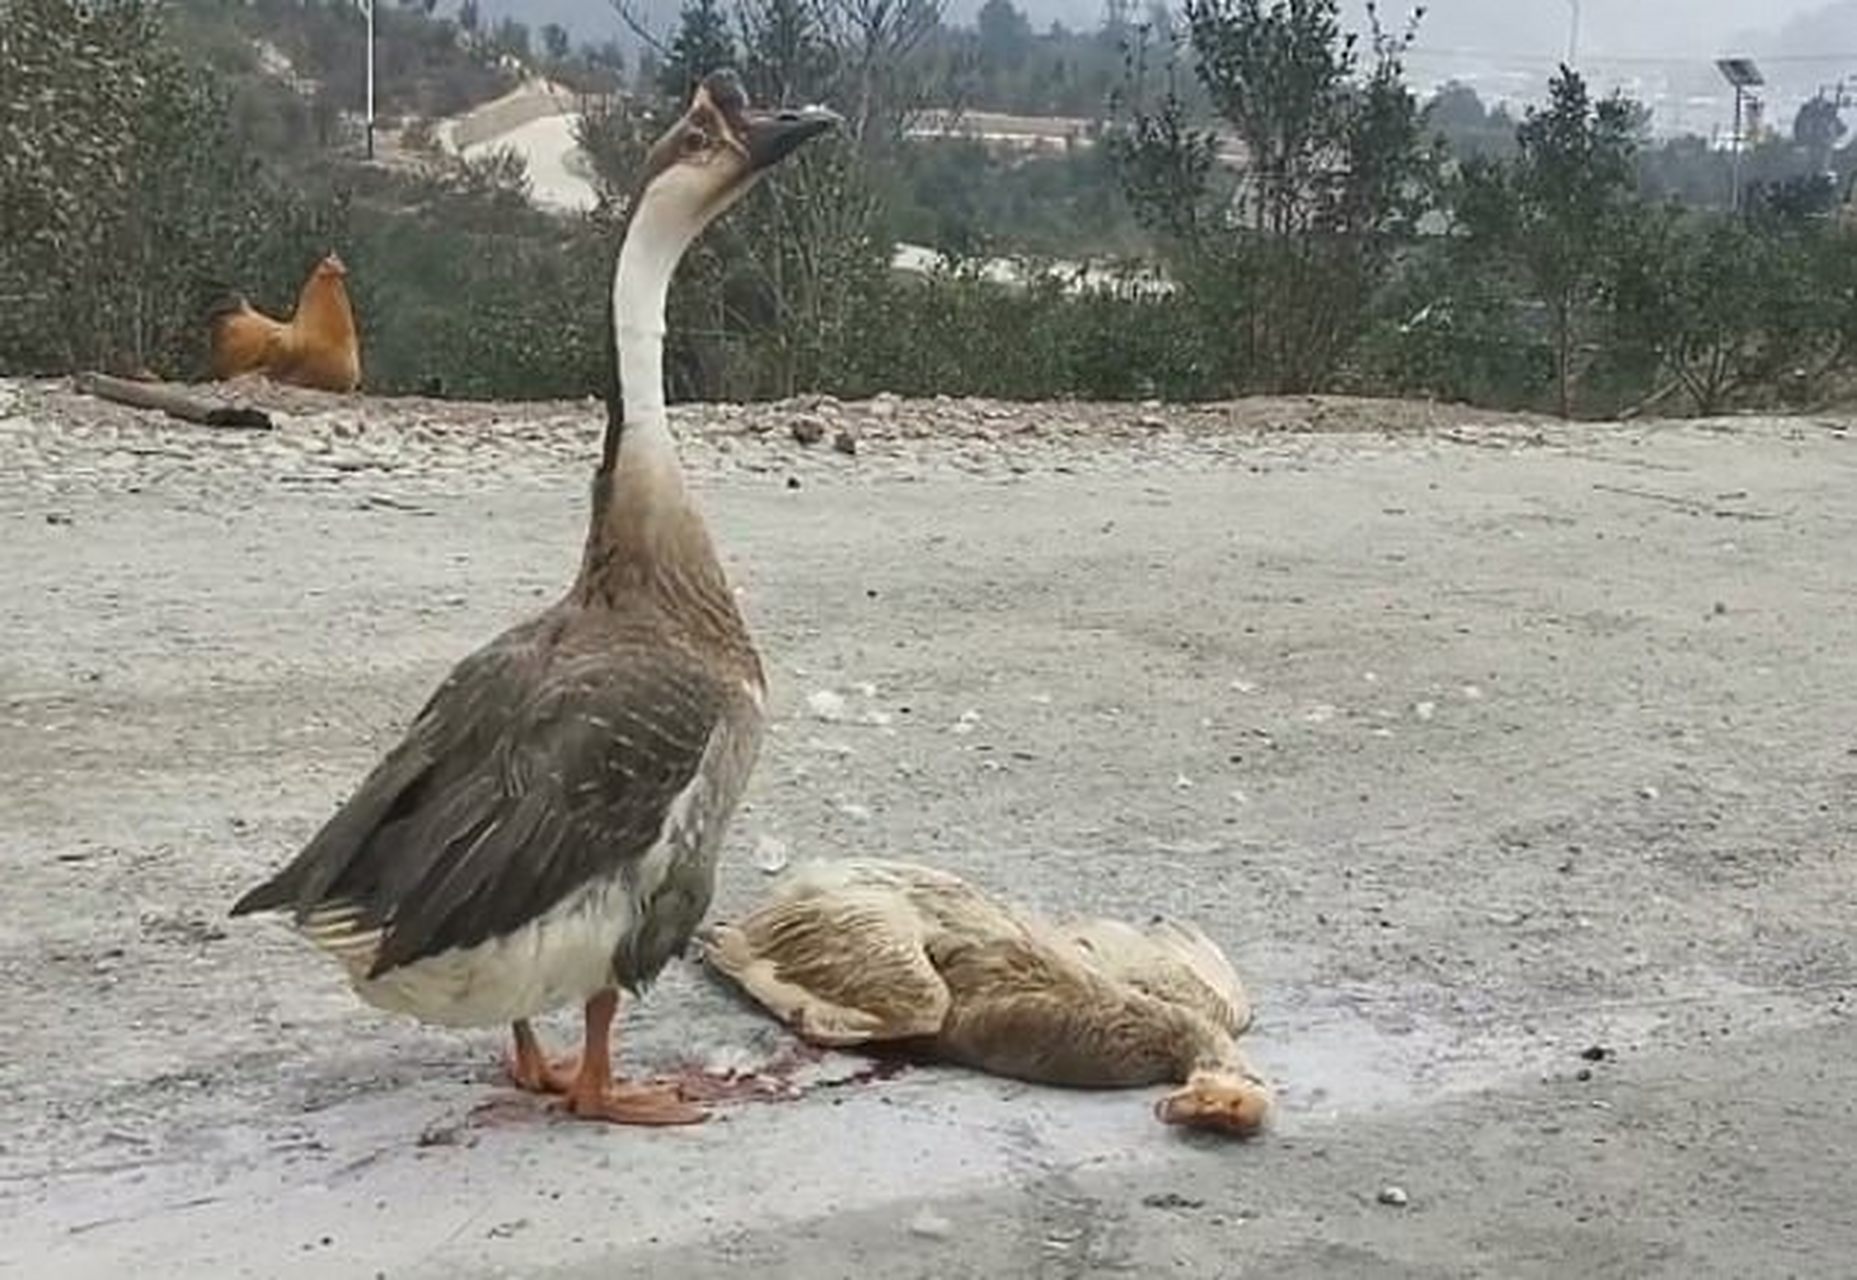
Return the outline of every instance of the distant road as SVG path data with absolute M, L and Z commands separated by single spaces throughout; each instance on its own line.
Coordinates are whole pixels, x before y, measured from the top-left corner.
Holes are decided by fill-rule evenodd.
M 472 160 L 502 149 L 514 150 L 525 161 L 533 202 L 546 209 L 570 213 L 591 210 L 598 196 L 588 176 L 590 168 L 579 150 L 576 135 L 580 118 L 572 92 L 543 78 L 526 81 L 512 92 L 441 124 L 439 134 L 443 144 Z

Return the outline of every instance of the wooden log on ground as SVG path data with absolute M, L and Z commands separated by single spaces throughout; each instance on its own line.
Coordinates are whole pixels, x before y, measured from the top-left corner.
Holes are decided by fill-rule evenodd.
M 200 425 L 219 428 L 270 430 L 274 425 L 266 413 L 251 407 L 231 406 L 192 395 L 166 384 L 136 382 L 96 372 L 83 372 L 74 377 L 74 386 L 79 392 L 137 408 L 158 411 L 177 419 Z

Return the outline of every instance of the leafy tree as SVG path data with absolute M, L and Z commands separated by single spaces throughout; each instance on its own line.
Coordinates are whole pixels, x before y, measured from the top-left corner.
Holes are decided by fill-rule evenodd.
M 985 280 L 977 264 L 952 264 L 924 279 L 903 282 L 881 294 L 865 325 L 866 337 L 857 350 L 863 362 L 846 373 L 847 385 L 860 391 L 883 387 L 906 394 L 935 395 L 958 387 L 963 393 L 1015 398 L 1054 398 L 1081 395 L 1103 398 L 1201 398 L 1218 393 L 1209 349 L 1217 336 L 1204 328 L 1190 306 L 1177 296 L 1156 293 L 1131 280 L 1079 291 L 1059 273 L 1040 273 L 1023 288 Z
M 786 105 L 808 100 L 826 89 L 835 71 L 838 53 L 828 36 L 825 16 L 819 0 L 739 0 L 738 19 L 745 56 L 744 73 L 749 91 L 757 101 Z
M 1349 389 L 1505 407 L 1532 407 L 1552 384 L 1553 370 L 1547 345 L 1532 331 L 1510 278 L 1473 260 L 1460 245 L 1430 243 L 1410 256 L 1393 278 L 1352 364 Z
M 1857 269 L 1850 261 L 1852 234 L 1824 220 L 1757 208 L 1749 216 L 1667 209 L 1641 220 L 1642 231 L 1621 256 L 1622 335 L 1630 342 L 1651 344 L 1659 358 L 1660 386 L 1650 398 L 1656 404 L 1676 390 L 1686 395 L 1695 412 L 1714 415 L 1736 401 L 1808 398 L 1830 376 L 1847 367 L 1857 335 Z
M 1778 225 L 1797 228 L 1813 220 L 1827 218 L 1834 212 L 1841 196 L 1833 174 L 1818 172 L 1772 182 L 1757 183 L 1744 194 L 1746 204 L 1756 217 L 1763 217 Z
M 891 223 L 898 238 L 967 257 L 984 253 L 1033 254 L 1054 258 L 1130 257 L 1148 252 L 1147 241 L 1121 197 L 1114 157 L 1101 145 L 1077 145 L 1062 152 L 1025 155 L 997 152 L 974 139 L 945 139 L 912 144 L 897 155 L 888 201 Z
M 1127 40 L 1135 25 L 1136 0 L 1103 0 L 1100 33 L 1104 40 L 1111 43 L 1120 43 Z
M 1453 81 L 1440 88 L 1425 108 L 1425 123 L 1436 132 L 1457 157 L 1487 156 L 1508 157 L 1515 151 L 1515 122 L 1501 105 L 1487 109 L 1476 91 L 1468 85 Z
M 584 60 L 590 65 L 623 75 L 626 67 L 625 49 L 617 42 L 609 39 L 596 46 L 586 47 L 583 52 Z
M 679 24 L 658 74 L 658 90 L 668 98 L 680 102 L 688 97 L 702 77 L 718 67 L 733 65 L 736 59 L 735 44 L 728 19 L 717 0 L 686 0 L 679 17 Z
M 1822 172 L 1830 167 L 1832 153 L 1848 131 L 1841 117 L 1838 103 L 1822 94 L 1805 102 L 1796 114 L 1793 127 L 1794 143 L 1807 153 L 1814 172 Z
M 639 92 L 661 92 L 664 79 L 663 64 L 654 49 L 647 47 L 639 50 L 636 67 L 632 83 Z
M 1774 262 L 1766 239 L 1755 234 L 1745 220 L 1721 214 L 1687 214 L 1669 207 L 1639 221 L 1632 231 L 1627 252 L 1620 254 L 1612 287 L 1619 345 L 1652 356 L 1660 384 L 1649 397 L 1652 405 L 1681 390 L 1700 414 L 1716 414 L 1754 368 L 1763 336 L 1762 300 Z
M 1344 34 L 1333 5 L 1313 0 L 1199 0 L 1179 24 L 1185 60 L 1149 82 L 1144 59 L 1173 46 L 1151 5 L 1145 45 L 1127 0 L 1111 16 L 1134 45 L 1133 109 L 1106 147 L 1086 133 L 1060 154 L 1006 155 L 969 140 L 917 141 L 908 126 L 920 107 L 955 102 L 1087 114 L 1121 58 L 1108 34 L 1022 31 L 1024 58 L 980 76 L 980 31 L 947 29 L 923 0 L 709 0 L 685 45 L 714 30 L 729 47 L 694 55 L 689 74 L 733 60 L 760 102 L 832 101 L 851 119 L 837 139 L 807 148 L 694 249 L 674 288 L 668 370 L 674 396 L 743 397 L 810 391 L 1195 398 L 1262 386 L 1418 393 L 1502 404 L 1722 408 L 1814 398 L 1836 388 L 1857 353 L 1857 230 L 1842 227 L 1831 172 L 1857 167 L 1823 112 L 1749 152 L 1743 216 L 1659 206 L 1663 193 L 1720 205 L 1727 189 L 1723 157 L 1698 141 L 1634 149 L 1644 116 L 1631 102 L 1594 102 L 1564 76 L 1519 131 L 1461 86 L 1447 86 L 1421 116 L 1399 70 L 1402 40 Z M 9 372 L 121 363 L 191 373 L 208 285 L 223 281 L 282 311 L 317 253 L 340 247 L 366 334 L 370 387 L 503 397 L 579 395 L 598 388 L 610 359 L 601 326 L 618 216 L 644 150 L 683 103 L 653 93 L 593 102 L 583 130 L 608 202 L 584 220 L 537 212 L 515 156 L 422 156 L 420 173 L 362 166 L 344 153 L 344 114 L 358 98 L 358 26 L 348 11 L 294 0 L 115 0 L 91 10 L 74 0 L 0 0 L 0 358 Z M 499 92 L 498 36 L 459 43 L 456 27 L 421 17 L 421 1 L 378 14 L 384 110 L 413 117 L 445 115 Z M 1105 288 L 1050 260 L 1132 252 L 1161 254 L 1173 287 L 1136 268 Z M 897 235 L 952 251 L 946 268 L 922 280 L 889 271 Z M 562 37 L 545 30 L 540 43 L 583 93 L 602 92 L 591 52 L 560 62 Z M 1437 193 L 1422 136 L 1436 132 L 1469 158 Z M 251 39 L 260 33 L 291 59 L 296 88 L 259 66 Z M 1451 198 L 1450 235 L 1413 234 L 1434 193 Z M 1015 255 L 1025 284 L 1000 284 L 980 254 Z M 656 90 L 659 68 L 641 56 L 637 82 Z
M 1530 292 L 1545 308 L 1554 360 L 1557 407 L 1562 416 L 1571 416 L 1578 350 L 1589 318 L 1603 300 L 1610 254 L 1635 211 L 1633 158 L 1642 116 L 1620 95 L 1595 102 L 1579 74 L 1564 66 L 1551 82 L 1549 105 L 1529 111 L 1517 131 L 1518 154 L 1512 162 L 1470 162 L 1465 166 L 1458 215 L 1468 234 L 1495 258 L 1518 268 Z
M 571 50 L 571 41 L 566 29 L 559 24 L 551 22 L 544 25 L 540 32 L 546 57 L 553 62 L 559 63 L 567 60 Z
M 0 226 L 0 359 L 13 369 L 46 371 L 98 365 L 161 366 L 184 373 L 195 359 L 202 331 L 200 306 L 213 282 L 235 280 L 251 291 L 285 280 L 293 291 L 309 261 L 341 232 L 344 210 L 338 202 L 319 209 L 274 184 L 232 129 L 225 92 L 213 76 L 184 62 L 167 36 L 159 6 L 126 0 L 93 9 L 64 0 L 11 0 L 0 45 Z
M 512 17 L 504 17 L 497 25 L 492 36 L 492 44 L 498 52 L 524 61 L 531 56 L 530 32 L 528 26 Z
M 1726 209 L 1731 205 L 1733 154 L 1714 145 L 1709 139 L 1693 135 L 1662 140 L 1642 148 L 1637 155 L 1639 193 L 1651 200 L 1674 200 L 1690 207 Z M 1828 173 L 1850 172 L 1854 157 L 1849 149 L 1818 154 L 1791 138 L 1768 133 L 1755 140 L 1741 154 L 1740 175 L 1744 201 L 1749 201 L 1761 191 L 1797 186 L 1796 194 L 1805 194 L 1805 186 L 1822 183 Z
M 975 17 L 981 63 L 988 69 L 1016 70 L 1025 64 L 1033 39 L 1030 24 L 1024 13 L 1014 6 L 1011 0 L 986 0 Z
M 1236 366 L 1270 389 L 1307 390 L 1331 377 L 1364 328 L 1369 306 L 1425 204 L 1430 176 L 1415 99 L 1404 81 L 1401 59 L 1408 38 L 1388 38 L 1376 29 L 1364 57 L 1357 36 L 1341 32 L 1337 0 L 1188 0 L 1185 14 L 1196 79 L 1239 154 L 1237 185 L 1222 185 L 1215 157 L 1224 143 L 1215 131 L 1193 127 L 1179 87 L 1171 81 L 1158 104 L 1137 108 L 1131 126 L 1118 140 L 1128 197 L 1160 238 L 1176 276 L 1208 308 L 1208 319 L 1239 336 Z

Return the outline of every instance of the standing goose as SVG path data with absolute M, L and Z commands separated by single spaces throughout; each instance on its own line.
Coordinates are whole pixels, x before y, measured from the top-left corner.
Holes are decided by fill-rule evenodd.
M 685 946 L 712 899 L 719 839 L 752 769 L 762 729 L 764 682 L 761 665 L 682 473 L 668 427 L 660 368 L 667 289 L 679 259 L 699 233 L 774 164 L 838 120 L 828 110 L 754 112 L 733 72 L 709 74 L 684 114 L 652 148 L 630 209 L 610 300 L 617 366 L 582 565 L 564 599 L 461 661 L 358 790 L 286 868 L 239 900 L 232 914 L 288 910 L 296 927 L 343 964 L 357 993 L 370 1004 L 447 1026 L 513 1025 L 512 1078 L 528 1090 L 559 1093 L 571 1114 L 621 1123 L 674 1124 L 705 1118 L 669 1086 L 630 1084 L 612 1078 L 611 1031 L 622 989 L 638 992 Z M 549 1064 L 528 1022 L 538 1013 L 582 1001 L 586 1042 L 577 1068 Z

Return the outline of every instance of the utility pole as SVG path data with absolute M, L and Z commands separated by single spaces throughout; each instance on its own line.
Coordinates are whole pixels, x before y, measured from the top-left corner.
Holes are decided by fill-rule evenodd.
M 1568 0 L 1570 11 L 1570 21 L 1566 64 L 1569 69 L 1577 69 L 1581 23 L 1581 0 Z
M 373 161 L 375 153 L 375 0 L 357 0 L 365 15 L 366 26 L 365 49 L 365 153 L 368 160 Z
M 1731 210 L 1738 213 L 1741 205 L 1741 175 L 1744 144 L 1744 123 L 1749 89 L 1764 85 L 1764 77 L 1752 60 L 1747 58 L 1726 58 L 1718 60 L 1717 67 L 1734 89 L 1734 129 L 1732 140 Z
M 1740 207 L 1741 179 L 1744 127 L 1743 123 L 1745 88 L 1737 83 L 1734 90 L 1735 94 L 1734 117 L 1732 140 L 1731 191 L 1731 212 L 1738 213 Z

